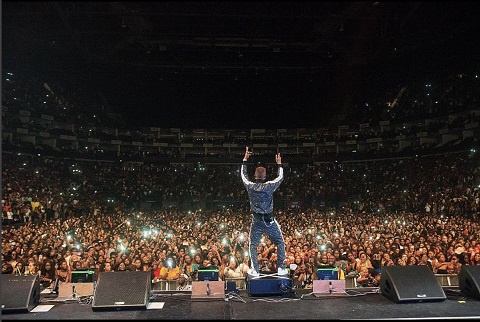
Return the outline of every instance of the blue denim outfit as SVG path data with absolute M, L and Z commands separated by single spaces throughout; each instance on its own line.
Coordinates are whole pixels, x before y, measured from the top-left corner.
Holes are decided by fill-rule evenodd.
M 253 213 L 253 218 L 250 231 L 250 242 L 249 246 L 251 262 L 251 266 L 257 273 L 259 270 L 257 248 L 264 233 L 268 236 L 273 243 L 277 246 L 277 268 L 286 268 L 285 261 L 286 256 L 284 239 L 279 225 L 273 215 L 273 194 L 280 185 L 283 180 L 283 169 L 282 164 L 278 165 L 278 175 L 274 180 L 268 181 L 256 179 L 255 183 L 248 179 L 246 162 L 244 161 L 241 167 L 241 175 L 242 181 L 248 193 L 250 202 L 250 207 Z

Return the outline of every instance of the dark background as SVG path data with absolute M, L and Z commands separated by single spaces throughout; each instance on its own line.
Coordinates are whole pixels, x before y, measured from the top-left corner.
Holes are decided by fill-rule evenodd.
M 25 2 L 2 1 L 2 63 L 4 71 L 27 73 L 52 84 L 60 84 L 65 94 L 87 102 L 97 102 L 122 115 L 130 127 L 143 126 L 197 128 L 314 128 L 327 126 L 345 114 L 352 113 L 366 102 L 381 98 L 407 81 L 428 81 L 432 78 L 458 72 L 479 73 L 480 6 L 473 2 Z

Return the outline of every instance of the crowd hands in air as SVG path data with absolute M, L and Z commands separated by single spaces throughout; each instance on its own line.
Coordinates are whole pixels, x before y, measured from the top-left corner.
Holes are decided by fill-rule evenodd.
M 198 268 L 213 265 L 219 267 L 219 279 L 244 277 L 249 267 L 248 240 L 251 218 L 246 202 L 237 207 L 221 207 L 210 209 L 183 210 L 179 207 L 156 209 L 135 209 L 151 190 L 164 201 L 189 196 L 226 199 L 232 201 L 247 200 L 239 181 L 238 166 L 212 166 L 202 174 L 186 165 L 173 170 L 173 166 L 143 169 L 137 172 L 110 164 L 76 162 L 81 171 L 73 174 L 70 162 L 33 157 L 27 162 L 19 162 L 20 156 L 4 155 L 2 179 L 2 274 L 38 274 L 43 285 L 48 286 L 57 278 L 65 283 L 71 281 L 71 270 L 95 267 L 101 275 L 103 271 L 151 271 L 153 283 L 162 280 L 176 280 L 184 273 L 190 281 L 197 279 Z M 276 193 L 275 218 L 279 223 L 286 242 L 287 266 L 298 264 L 291 272 L 299 287 L 310 288 L 318 267 L 327 266 L 339 268 L 343 276 L 354 275 L 360 285 L 377 286 L 382 267 L 390 265 L 428 265 L 435 274 L 458 274 L 462 265 L 480 265 L 480 211 L 478 181 L 479 173 L 478 158 L 465 153 L 417 159 L 391 160 L 340 164 L 286 166 L 285 181 Z M 276 247 L 265 237 L 257 249 L 261 272 L 276 272 Z M 106 191 L 117 194 L 117 200 L 106 200 Z M 135 196 L 137 203 L 127 203 Z M 327 200 L 325 206 L 317 200 Z

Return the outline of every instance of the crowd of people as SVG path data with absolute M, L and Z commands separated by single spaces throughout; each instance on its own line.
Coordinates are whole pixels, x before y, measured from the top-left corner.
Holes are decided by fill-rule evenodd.
M 316 158 L 317 162 L 327 157 L 355 158 L 362 154 L 364 158 L 376 155 L 383 157 L 394 154 L 416 152 L 442 153 L 450 149 L 457 139 L 447 142 L 456 136 L 465 145 L 479 139 L 469 133 L 477 130 L 480 117 L 478 103 L 480 96 L 478 76 L 473 72 L 456 73 L 448 77 L 434 77 L 397 85 L 390 90 L 364 102 L 351 107 L 345 115 L 332 120 L 329 128 L 307 129 L 264 129 L 256 133 L 250 129 L 232 130 L 213 130 L 175 129 L 157 127 L 129 128 L 128 122 L 105 106 L 103 100 L 94 100 L 94 92 L 87 96 L 87 103 L 83 95 L 73 95 L 58 82 L 3 70 L 2 96 L 3 110 L 3 146 L 9 150 L 33 151 L 81 159 L 85 158 L 114 160 L 127 159 L 143 162 L 154 160 L 159 162 L 176 160 L 180 158 L 210 157 L 230 160 L 242 155 L 244 144 L 255 143 L 266 147 L 256 152 L 270 156 L 279 145 L 283 145 L 282 154 L 290 159 Z
M 143 197 L 153 195 L 163 200 L 178 200 L 188 197 L 248 201 L 240 177 L 240 164 L 207 166 L 203 172 L 195 165 L 175 165 L 134 169 L 117 164 L 53 159 L 36 155 L 27 156 L 4 153 L 2 175 L 2 274 L 39 274 L 42 284 L 48 288 L 57 279 L 68 282 L 74 269 L 96 268 L 99 274 L 105 271 L 151 270 L 152 281 L 177 280 L 184 274 L 189 281 L 196 280 L 201 267 L 213 265 L 219 268 L 219 279 L 244 277 L 251 267 L 248 238 L 252 214 L 247 207 L 222 207 L 190 210 L 175 206 L 143 209 L 136 208 Z M 290 272 L 299 287 L 311 287 L 320 266 L 337 267 L 343 276 L 355 274 L 359 285 L 376 285 L 382 268 L 387 265 L 428 265 L 435 274 L 458 274 L 461 265 L 480 265 L 480 202 L 478 154 L 471 151 L 417 158 L 351 162 L 342 164 L 287 165 L 282 185 L 275 194 L 275 217 L 285 238 L 286 252 L 286 267 L 297 264 Z M 268 236 L 264 236 L 257 249 L 260 272 L 277 272 L 277 249 Z M 107 192 L 116 198 L 108 199 Z
M 71 282 L 73 270 L 96 269 L 99 275 L 106 271 L 150 270 L 153 282 L 175 280 L 184 289 L 186 282 L 198 279 L 198 272 L 202 267 L 217 266 L 220 279 L 243 278 L 251 268 L 249 238 L 252 216 L 247 195 L 240 176 L 240 162 L 207 164 L 189 163 L 187 158 L 168 163 L 126 162 L 119 157 L 114 160 L 79 158 L 52 156 L 33 149 L 31 153 L 19 153 L 13 149 L 2 150 L 2 274 L 39 274 L 42 285 L 49 287 L 54 281 Z M 286 266 L 298 287 L 309 288 L 321 267 L 337 268 L 341 278 L 354 275 L 359 285 L 377 286 L 383 266 L 392 265 L 428 265 L 435 274 L 457 274 L 463 265 L 480 265 L 480 158 L 477 150 L 460 149 L 448 154 L 406 156 L 393 155 L 383 159 L 313 162 L 294 163 L 284 152 L 284 180 L 275 193 L 274 219 L 278 222 L 285 241 Z M 424 122 L 421 127 L 406 129 L 411 134 L 452 126 L 448 114 L 475 107 L 480 96 L 477 76 L 458 74 L 435 86 L 406 86 L 356 112 L 356 122 L 423 120 L 438 114 L 445 116 L 441 124 Z M 13 134 L 19 129 L 38 133 L 44 131 L 69 135 L 71 131 L 42 126 L 42 122 L 24 122 L 30 116 L 40 118 L 55 111 L 55 121 L 76 124 L 79 137 L 90 135 L 88 129 L 76 123 L 104 125 L 113 119 L 98 105 L 93 116 L 90 106 L 65 97 L 62 91 L 50 89 L 59 84 L 23 79 L 17 74 L 5 73 L 3 87 L 4 121 Z M 260 272 L 277 272 L 278 249 L 268 237 L 264 235 L 256 251 Z M 265 164 L 268 174 L 276 174 L 276 166 Z M 468 120 L 471 124 L 478 120 L 478 114 L 472 113 Z M 463 125 L 464 119 L 456 118 L 453 125 Z M 405 133 L 381 133 L 386 137 Z M 12 137 L 3 144 L 18 143 Z M 112 128 L 124 126 L 114 121 Z M 228 135 L 221 143 L 232 139 Z

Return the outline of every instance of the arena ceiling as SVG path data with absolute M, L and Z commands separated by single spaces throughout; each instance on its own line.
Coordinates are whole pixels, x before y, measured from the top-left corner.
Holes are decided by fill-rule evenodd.
M 93 75 L 97 71 L 127 75 L 132 80 L 140 73 L 150 82 L 168 82 L 185 76 L 194 81 L 213 87 L 217 84 L 248 82 L 263 88 L 257 93 L 268 91 L 262 84 L 286 83 L 272 91 L 277 94 L 294 84 L 301 84 L 303 97 L 317 94 L 323 103 L 331 100 L 331 106 L 351 106 L 356 99 L 355 92 L 363 91 L 362 83 L 375 91 L 374 80 L 384 84 L 394 74 L 396 78 L 407 77 L 420 72 L 429 72 L 468 60 L 472 61 L 471 55 L 478 52 L 478 5 L 472 2 L 218 2 L 29 2 L 3 1 L 3 64 L 32 66 L 33 61 L 37 63 L 36 68 L 59 74 L 75 70 L 75 74 Z M 335 99 L 326 98 L 328 91 L 339 93 Z M 95 74 L 100 83 L 106 82 L 105 76 Z M 305 102 L 300 106 L 320 103 L 312 98 L 313 103 Z

